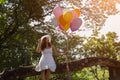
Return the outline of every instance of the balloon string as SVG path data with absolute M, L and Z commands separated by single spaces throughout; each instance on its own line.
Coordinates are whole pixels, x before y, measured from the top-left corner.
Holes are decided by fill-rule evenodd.
M 66 66 L 68 75 L 68 79 L 66 80 L 71 80 L 70 77 L 70 70 L 68 60 L 68 54 L 66 56 Z M 69 37 L 67 33 L 65 31 L 66 38 L 67 36 L 66 43 L 66 47 L 68 53 L 68 44 Z

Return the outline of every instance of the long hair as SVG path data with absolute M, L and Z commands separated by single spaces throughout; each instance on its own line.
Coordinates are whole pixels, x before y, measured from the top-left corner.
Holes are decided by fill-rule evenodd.
M 47 46 L 46 45 L 46 41 L 47 37 L 44 37 L 41 43 L 41 50 L 43 51 Z M 49 41 L 48 43 L 48 47 L 51 47 L 51 43 Z
M 38 39 L 38 45 L 36 49 L 36 52 L 40 53 L 42 51 L 47 47 L 46 45 L 46 41 L 47 37 L 44 37 L 41 42 L 41 39 Z M 51 47 L 51 43 L 49 41 L 48 43 L 48 47 Z

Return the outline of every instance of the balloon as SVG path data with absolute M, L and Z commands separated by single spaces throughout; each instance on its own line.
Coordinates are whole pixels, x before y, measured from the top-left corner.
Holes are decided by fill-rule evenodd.
M 63 16 L 64 20 L 69 23 L 72 19 L 73 17 L 72 13 L 69 11 L 68 11 L 64 13 Z
M 64 19 L 62 14 L 59 18 L 59 21 L 60 25 L 65 26 L 66 25 L 66 21 Z
M 78 30 L 82 23 L 82 20 L 79 18 L 75 18 L 71 23 L 70 27 L 71 31 L 75 31 Z
M 63 14 L 63 12 L 61 8 L 61 7 L 58 6 L 53 9 L 53 13 L 57 19 L 58 18 Z
M 62 26 L 59 24 L 58 28 L 61 30 L 63 30 Z
M 63 26 L 61 26 L 64 31 L 67 31 L 69 29 L 70 25 L 70 23 L 68 23 Z
M 71 23 L 76 17 L 77 19 L 78 15 L 75 10 L 72 10 L 71 12 L 73 16 L 72 21 L 71 19 Z
M 79 18 L 80 15 L 80 9 L 76 8 L 74 10 L 77 14 Z
M 75 30 L 79 29 L 80 25 L 81 27 L 82 21 L 82 20 L 77 17 L 79 17 L 81 13 L 80 14 L 80 9 L 76 8 L 75 8 L 71 11 L 67 11 L 63 13 L 63 11 L 61 7 L 57 6 L 53 9 L 53 13 L 54 15 L 57 19 L 59 23 L 58 22 L 59 25 L 58 26 L 60 30 L 67 31 L 70 27 L 71 31 L 77 31 Z M 57 24 L 57 23 L 56 22 L 56 24 Z

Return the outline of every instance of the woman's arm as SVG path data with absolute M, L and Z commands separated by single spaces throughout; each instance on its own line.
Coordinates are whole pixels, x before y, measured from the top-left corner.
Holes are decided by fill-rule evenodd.
M 55 47 L 53 46 L 52 45 L 53 53 L 54 55 L 61 56 L 66 55 L 66 53 L 58 53 Z
M 41 52 L 40 43 L 38 43 L 36 50 L 37 53 L 40 53 Z

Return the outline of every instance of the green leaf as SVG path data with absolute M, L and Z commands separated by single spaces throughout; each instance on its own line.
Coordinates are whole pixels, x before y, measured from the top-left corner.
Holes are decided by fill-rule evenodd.
M 5 2 L 5 0 L 0 0 L 0 4 L 4 4 Z

